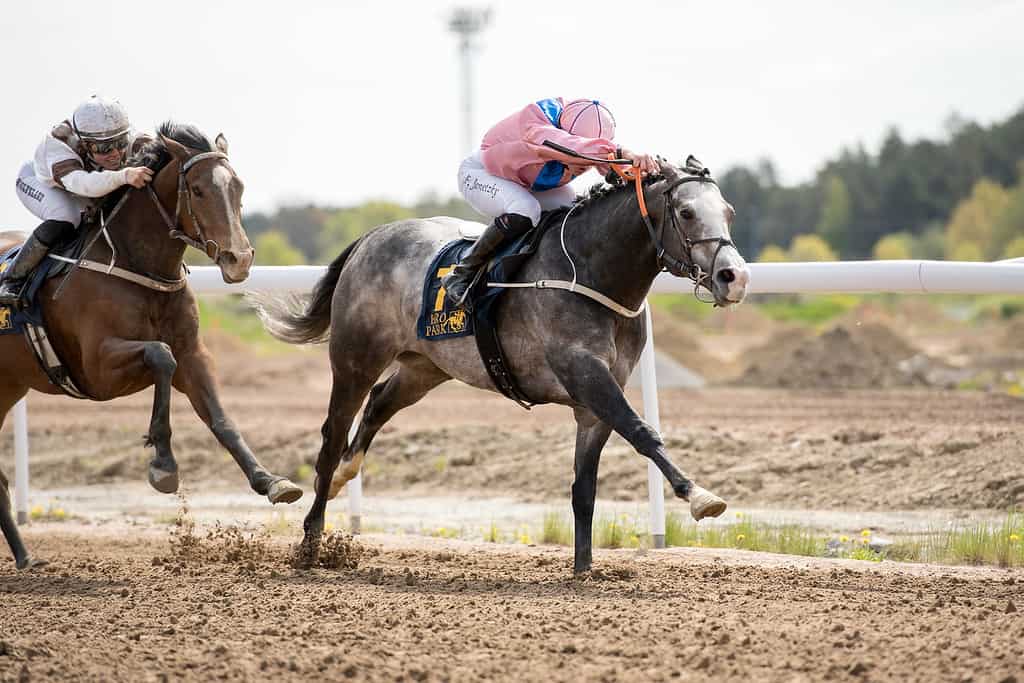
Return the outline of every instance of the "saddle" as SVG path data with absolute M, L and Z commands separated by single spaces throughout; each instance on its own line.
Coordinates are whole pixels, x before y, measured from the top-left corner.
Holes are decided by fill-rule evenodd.
M 464 231 L 461 237 L 446 244 L 437 254 L 428 269 L 423 289 L 424 296 L 417 325 L 417 334 L 420 339 L 435 341 L 470 335 L 474 336 L 483 363 L 496 388 L 507 397 L 527 409 L 536 404 L 526 396 L 509 370 L 497 327 L 497 318 L 504 288 L 490 287 L 486 283 L 503 283 L 512 282 L 521 269 L 536 253 L 540 242 L 550 226 L 560 221 L 568 209 L 563 208 L 544 213 L 536 227 L 498 249 L 487 266 L 479 271 L 469 291 L 473 313 L 469 314 L 462 308 L 453 308 L 446 299 L 440 281 L 471 245 L 478 235 L 467 235 Z

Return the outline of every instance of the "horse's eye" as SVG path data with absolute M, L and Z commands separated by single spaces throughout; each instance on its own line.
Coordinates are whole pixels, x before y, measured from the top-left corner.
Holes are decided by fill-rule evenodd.
M 193 195 L 197 198 L 202 198 L 203 196 L 203 192 L 198 188 L 193 186 L 192 191 Z
M 695 216 L 693 209 L 689 207 L 684 207 L 681 211 L 681 215 L 683 219 L 688 220 L 692 220 Z

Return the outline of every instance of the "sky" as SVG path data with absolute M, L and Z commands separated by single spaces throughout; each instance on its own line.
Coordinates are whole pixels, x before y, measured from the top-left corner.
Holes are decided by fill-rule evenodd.
M 455 195 L 457 166 L 465 155 L 458 50 L 446 21 L 455 4 L 423 2 L 228 2 L 224 0 L 177 0 L 173 3 L 49 1 L 5 4 L 0 17 L 0 77 L 5 95 L 0 111 L 0 173 L 8 173 L 9 191 L 0 191 L 0 228 L 33 228 L 35 221 L 14 196 L 16 172 L 48 130 L 94 92 L 119 99 L 142 131 L 168 118 L 196 124 L 211 137 L 222 131 L 229 140 L 231 163 L 246 184 L 245 210 L 268 210 L 283 203 L 355 204 L 372 198 L 410 202 L 428 192 Z M 951 113 L 985 124 L 1003 119 L 1024 105 L 1024 0 L 960 2 L 666 2 L 494 0 L 461 6 L 491 7 L 491 20 L 473 57 L 476 140 L 490 124 L 532 101 L 551 96 L 592 97 L 606 101 L 615 113 L 621 145 L 679 160 L 692 153 L 714 170 L 771 158 L 785 183 L 805 181 L 843 146 L 862 143 L 872 152 L 893 125 L 908 139 L 942 136 Z

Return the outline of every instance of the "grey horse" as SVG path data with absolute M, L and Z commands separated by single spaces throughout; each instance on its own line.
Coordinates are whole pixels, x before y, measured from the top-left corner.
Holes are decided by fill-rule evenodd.
M 328 342 L 334 383 L 316 466 L 315 500 L 304 522 L 305 535 L 295 560 L 298 567 L 309 567 L 317 560 L 326 504 L 358 472 L 374 436 L 391 417 L 452 377 L 481 389 L 495 391 L 471 336 L 438 341 L 418 340 L 416 328 L 426 271 L 438 250 L 468 227 L 464 220 L 442 217 L 407 220 L 380 226 L 350 245 L 334 260 L 306 303 L 293 296 L 258 295 L 253 298 L 267 331 L 280 340 L 296 344 Z M 631 408 L 622 391 L 646 341 L 642 316 L 628 316 L 578 293 L 554 289 L 507 290 L 497 318 L 509 366 L 525 394 L 534 401 L 562 404 L 573 408 L 577 426 L 572 504 L 575 523 L 575 573 L 588 571 L 592 565 L 592 525 L 600 454 L 613 429 L 658 466 L 678 497 L 689 501 L 694 519 L 721 515 L 726 502 L 696 484 L 670 461 L 661 436 Z M 515 279 L 526 282 L 572 278 L 616 302 L 622 310 L 640 311 L 656 275 L 668 264 L 675 273 L 695 276 L 721 307 L 741 302 L 745 295 L 750 271 L 728 235 L 734 211 L 709 176 L 691 174 L 663 161 L 660 176 L 645 180 L 644 195 L 650 207 L 650 222 L 643 222 L 636 193 L 630 185 L 593 192 L 544 235 L 534 256 Z M 353 443 L 347 443 L 348 430 L 368 393 L 369 397 Z M 398 367 L 385 381 L 376 382 L 393 362 Z

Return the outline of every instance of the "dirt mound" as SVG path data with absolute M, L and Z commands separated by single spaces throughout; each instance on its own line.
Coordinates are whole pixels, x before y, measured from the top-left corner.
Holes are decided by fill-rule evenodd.
M 790 329 L 776 335 L 764 345 L 748 353 L 749 365 L 736 383 L 748 386 L 804 388 L 881 388 L 919 385 L 927 383 L 914 373 L 908 372 L 901 363 L 920 355 L 919 351 L 886 326 L 876 324 L 853 325 L 837 325 L 817 337 L 804 330 Z

